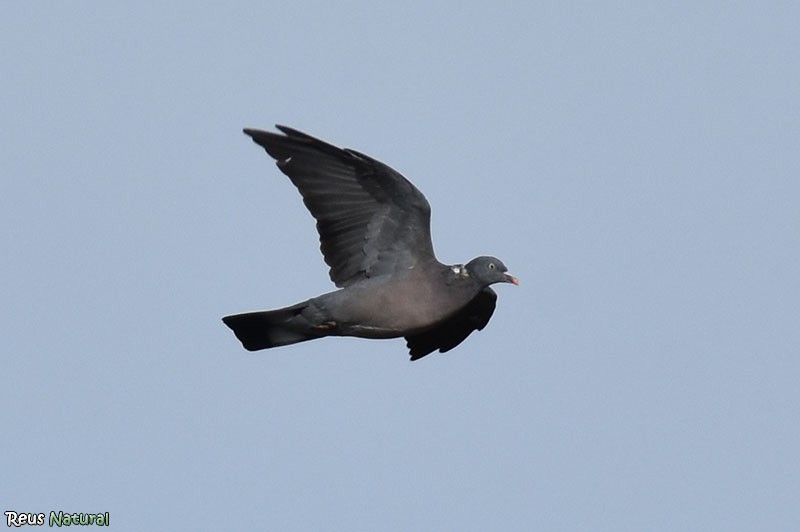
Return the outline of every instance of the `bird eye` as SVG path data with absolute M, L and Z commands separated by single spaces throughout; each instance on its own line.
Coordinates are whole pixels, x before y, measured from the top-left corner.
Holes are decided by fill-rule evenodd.
M 490 270 L 494 270 L 495 268 L 495 264 L 490 262 L 488 266 Z

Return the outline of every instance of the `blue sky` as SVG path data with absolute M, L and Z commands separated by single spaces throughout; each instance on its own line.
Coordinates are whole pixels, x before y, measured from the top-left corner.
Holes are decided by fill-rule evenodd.
M 800 526 L 800 360 L 800 208 L 799 10 L 795 3 L 458 3 L 173 3 L 155 6 L 96 2 L 14 2 L 2 6 L 0 163 L 2 399 L 2 511 L 108 512 L 115 530 L 537 530 L 666 531 L 797 530 Z M 426 194 L 433 208 L 433 242 L 440 260 L 455 264 L 486 253 L 501 257 L 522 285 L 498 287 L 498 308 L 489 326 L 453 351 L 410 363 L 402 340 L 327 339 L 254 354 L 245 352 L 219 318 L 229 313 L 287 305 L 331 289 L 312 220 L 294 189 L 265 153 L 241 133 L 242 126 L 267 128 L 281 122 L 371 155 L 400 170 Z

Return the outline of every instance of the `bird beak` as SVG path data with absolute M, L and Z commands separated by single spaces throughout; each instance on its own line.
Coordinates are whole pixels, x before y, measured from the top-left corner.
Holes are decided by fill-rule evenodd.
M 518 286 L 519 282 L 517 278 L 512 275 L 508 273 L 504 273 L 506 282 L 508 282 Z

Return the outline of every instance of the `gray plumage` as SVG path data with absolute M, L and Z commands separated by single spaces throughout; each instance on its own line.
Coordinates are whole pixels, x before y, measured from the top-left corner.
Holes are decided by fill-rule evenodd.
M 412 361 L 437 350 L 445 352 L 462 342 L 472 331 L 484 329 L 494 311 L 497 297 L 489 285 L 499 282 L 517 283 L 500 260 L 492 257 L 479 257 L 463 265 L 443 265 L 434 256 L 430 233 L 430 206 L 420 191 L 399 173 L 377 160 L 351 149 L 342 149 L 285 126 L 276 126 L 283 134 L 251 129 L 243 131 L 277 160 L 277 165 L 299 190 L 306 206 L 316 220 L 322 254 L 330 267 L 329 276 L 339 289 L 285 308 L 226 316 L 222 319 L 247 349 L 252 351 L 295 343 L 327 336 L 354 336 L 366 338 L 406 338 Z

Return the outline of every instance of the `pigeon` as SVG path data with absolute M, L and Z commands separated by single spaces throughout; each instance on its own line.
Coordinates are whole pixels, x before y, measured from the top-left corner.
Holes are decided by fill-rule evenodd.
M 405 338 L 411 360 L 417 360 L 437 350 L 443 353 L 455 348 L 474 331 L 484 329 L 495 310 L 497 295 L 489 286 L 496 283 L 519 284 L 500 259 L 489 256 L 478 257 L 464 264 L 448 265 L 439 262 L 435 256 L 430 233 L 430 205 L 422 193 L 402 175 L 385 164 L 353 149 L 340 148 L 289 127 L 277 125 L 279 133 L 255 129 L 243 129 L 254 142 L 263 147 L 299 191 L 307 208 L 315 219 L 323 258 L 330 268 L 329 277 L 339 289 L 284 308 L 229 315 L 221 318 L 248 351 L 254 351 L 332 336 L 349 336 L 372 339 Z

